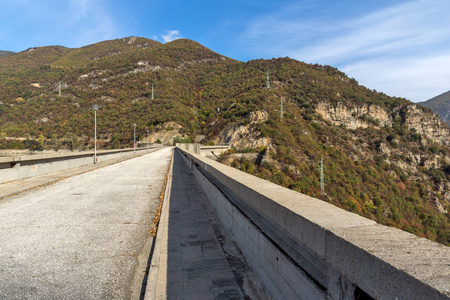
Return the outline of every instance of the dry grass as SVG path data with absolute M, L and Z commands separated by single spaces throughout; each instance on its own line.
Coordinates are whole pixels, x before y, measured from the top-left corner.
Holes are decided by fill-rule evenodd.
M 153 223 L 154 227 L 150 230 L 150 236 L 155 237 L 157 233 L 158 226 L 161 216 L 162 209 L 168 180 L 171 164 L 169 164 L 169 167 L 166 173 L 164 183 L 162 190 L 160 194 L 160 200 L 159 204 L 155 213 L 155 217 L 153 219 Z

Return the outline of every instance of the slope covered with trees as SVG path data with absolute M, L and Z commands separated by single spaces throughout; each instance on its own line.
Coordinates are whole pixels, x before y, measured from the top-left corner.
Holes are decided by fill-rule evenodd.
M 450 220 L 448 212 L 450 201 L 450 168 L 448 130 L 430 110 L 415 105 L 404 99 L 396 98 L 365 88 L 338 70 L 329 66 L 313 65 L 287 58 L 241 62 L 225 57 L 189 40 L 177 40 L 164 44 L 141 38 L 126 38 L 73 49 L 56 46 L 39 48 L 0 58 L 0 114 L 2 121 L 0 132 L 0 146 L 4 148 L 55 149 L 61 148 L 86 149 L 92 147 L 93 103 L 100 106 L 97 116 L 100 147 L 113 148 L 130 146 L 132 142 L 133 123 L 137 124 L 137 133 L 141 140 L 148 129 L 154 133 L 170 122 L 180 125 L 179 133 L 183 140 L 200 140 L 204 143 L 231 142 L 235 148 L 220 158 L 223 162 L 284 186 L 322 199 L 338 206 L 378 221 L 448 245 L 450 241 Z M 322 156 L 324 161 L 326 195 L 320 192 L 318 164 Z M 267 70 L 270 76 L 270 88 L 265 87 Z M 57 94 L 61 83 L 61 97 Z M 281 117 L 281 102 L 284 112 Z
M 4 51 L 0 50 L 0 57 L 3 56 L 11 55 L 15 53 L 14 52 L 8 51 Z

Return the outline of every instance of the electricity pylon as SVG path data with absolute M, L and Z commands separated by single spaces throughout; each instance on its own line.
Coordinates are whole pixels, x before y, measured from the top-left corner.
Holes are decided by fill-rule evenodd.
M 324 171 L 323 160 L 323 156 L 321 156 L 320 168 L 319 168 L 315 170 L 320 170 L 320 183 L 321 195 L 325 195 L 324 182 Z
M 284 113 L 283 106 L 283 99 L 281 96 L 280 107 L 280 121 L 283 120 Z

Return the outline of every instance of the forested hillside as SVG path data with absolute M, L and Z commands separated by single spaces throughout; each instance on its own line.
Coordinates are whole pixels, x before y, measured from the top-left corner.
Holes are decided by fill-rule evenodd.
M 132 37 L 113 41 L 107 41 L 77 49 L 71 49 L 58 46 L 35 48 L 19 53 L 0 57 L 0 114 L 1 118 L 0 145 L 4 148 L 57 149 L 63 148 L 86 149 L 93 147 L 93 103 L 100 106 L 97 117 L 100 146 L 107 149 L 132 146 L 134 122 L 141 141 L 149 129 L 152 142 L 161 137 L 163 132 L 174 132 L 177 140 L 207 143 L 230 143 L 234 149 L 219 158 L 222 162 L 287 187 L 319 198 L 387 225 L 391 225 L 445 244 L 450 245 L 450 169 L 448 128 L 429 110 L 403 99 L 390 97 L 362 86 L 333 67 L 308 64 L 288 58 L 242 62 L 225 57 L 189 40 L 178 40 L 163 44 L 148 39 Z M 324 162 L 325 194 L 321 194 L 318 169 L 321 156 Z M 265 85 L 269 71 L 269 86 Z
M 11 55 L 15 53 L 14 52 L 8 51 L 4 51 L 0 50 L 0 57 L 3 56 Z

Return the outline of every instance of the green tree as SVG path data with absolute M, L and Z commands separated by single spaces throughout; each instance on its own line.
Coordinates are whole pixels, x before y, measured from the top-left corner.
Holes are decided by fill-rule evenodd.
M 37 141 L 38 145 L 37 144 L 38 148 L 37 150 L 42 151 L 44 148 L 45 142 L 45 138 L 41 133 L 38 137 Z

